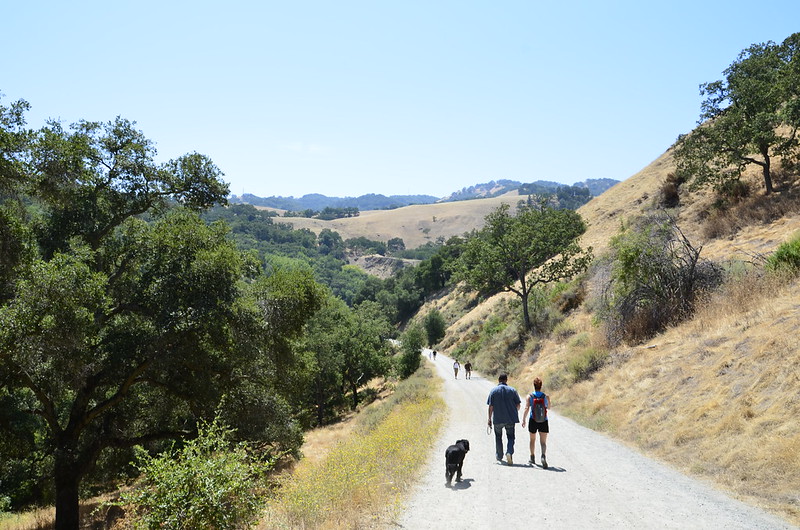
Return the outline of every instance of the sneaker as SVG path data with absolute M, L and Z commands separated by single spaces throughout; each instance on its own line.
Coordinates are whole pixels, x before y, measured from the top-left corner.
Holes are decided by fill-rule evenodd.
M 548 467 L 547 460 L 546 462 L 546 458 L 543 454 L 541 458 L 542 463 L 542 467 L 545 469 L 549 468 Z
M 531 455 L 531 456 L 528 463 L 531 465 L 535 465 L 535 460 L 534 455 Z
M 506 461 L 508 465 L 513 465 L 512 456 L 510 453 L 506 453 L 505 458 L 506 456 Z

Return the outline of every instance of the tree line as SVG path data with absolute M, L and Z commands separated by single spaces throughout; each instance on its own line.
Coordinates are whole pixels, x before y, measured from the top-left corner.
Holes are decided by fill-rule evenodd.
M 357 406 L 363 385 L 377 375 L 405 374 L 388 339 L 396 334 L 396 311 L 387 312 L 380 303 L 365 299 L 352 303 L 367 282 L 363 275 L 338 265 L 338 277 L 325 277 L 325 271 L 337 268 L 312 232 L 291 230 L 250 208 L 223 210 L 229 190 L 218 167 L 204 154 L 191 153 L 157 164 L 154 145 L 130 121 L 120 118 L 105 123 L 82 121 L 67 127 L 53 120 L 37 130 L 27 128 L 25 115 L 30 106 L 23 100 L 0 106 L 0 432 L 0 509 L 14 509 L 33 504 L 56 504 L 56 528 L 78 528 L 78 498 L 104 483 L 118 481 L 136 471 L 129 464 L 137 447 L 156 455 L 174 441 L 193 437 L 203 423 L 218 418 L 242 440 L 258 443 L 267 455 L 298 455 L 304 428 L 331 420 L 341 408 Z M 319 279 L 350 286 L 349 306 Z

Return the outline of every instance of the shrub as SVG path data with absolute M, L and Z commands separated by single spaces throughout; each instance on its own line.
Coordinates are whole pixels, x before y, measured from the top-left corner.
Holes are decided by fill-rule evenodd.
M 587 379 L 604 365 L 609 355 L 607 350 L 595 348 L 588 348 L 570 361 L 567 368 L 574 382 L 578 382 Z
M 401 339 L 401 345 L 402 353 L 400 357 L 398 369 L 399 374 L 402 379 L 408 378 L 418 369 L 421 363 L 421 350 L 424 344 L 424 333 L 420 324 L 414 324 L 406 330 Z
M 134 512 L 134 527 L 141 529 L 231 529 L 247 527 L 253 524 L 262 506 L 262 493 L 259 489 L 266 471 L 273 465 L 252 459 L 243 443 L 232 447 L 228 441 L 232 431 L 216 422 L 200 428 L 198 437 L 187 442 L 179 449 L 154 457 L 144 454 L 138 467 L 142 473 L 143 482 L 130 492 L 123 493 L 121 504 Z
M 668 178 L 661 186 L 661 192 L 659 195 L 659 205 L 663 208 L 674 208 L 680 205 L 681 199 L 678 189 L 678 183 L 673 179 Z
M 790 240 L 780 245 L 776 251 L 767 260 L 767 266 L 769 270 L 776 271 L 785 271 L 794 274 L 800 273 L 800 232 Z
M 709 261 L 700 260 L 700 250 L 694 248 L 670 217 L 653 216 L 641 219 L 636 225 L 625 229 L 611 241 L 613 255 L 610 282 L 606 289 L 602 313 L 606 326 L 606 337 L 609 344 L 614 345 L 624 341 L 635 343 L 643 341 L 692 314 L 698 294 L 719 285 L 722 277 L 722 270 Z
M 446 323 L 444 318 L 438 310 L 435 308 L 428 312 L 424 319 L 423 323 L 425 330 L 428 346 L 431 348 L 445 337 L 446 329 Z
M 574 326 L 571 322 L 567 320 L 563 320 L 554 326 L 552 332 L 552 336 L 557 340 L 562 340 L 576 333 Z

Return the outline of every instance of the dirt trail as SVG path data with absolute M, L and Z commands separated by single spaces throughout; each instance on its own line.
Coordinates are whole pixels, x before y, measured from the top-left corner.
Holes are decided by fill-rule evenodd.
M 487 434 L 487 395 L 495 383 L 474 372 L 471 380 L 465 380 L 462 368 L 456 381 L 453 376 L 452 359 L 438 353 L 435 363 L 436 371 L 444 380 L 444 396 L 449 408 L 449 417 L 443 435 L 432 450 L 423 476 L 392 524 L 392 528 L 423 529 L 527 529 L 543 525 L 549 528 L 742 528 L 796 528 L 776 517 L 738 501 L 706 484 L 650 459 L 600 434 L 585 428 L 550 411 L 550 432 L 547 450 L 549 469 L 528 465 L 528 432 L 517 425 L 514 466 L 496 463 L 494 455 L 494 436 Z M 444 450 L 461 437 L 469 439 L 471 446 L 463 467 L 463 481 L 447 488 L 444 477 Z M 527 388 L 516 388 L 524 398 Z M 552 399 L 557 404 L 556 392 Z

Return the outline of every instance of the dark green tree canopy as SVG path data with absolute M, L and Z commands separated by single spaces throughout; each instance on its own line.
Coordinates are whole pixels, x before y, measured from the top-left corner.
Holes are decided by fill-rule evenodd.
M 486 216 L 485 226 L 470 237 L 464 246 L 457 277 L 470 287 L 485 292 L 509 291 L 519 296 L 522 302 L 525 330 L 531 330 L 531 323 L 527 305 L 529 292 L 535 285 L 569 278 L 584 270 L 591 259 L 591 248 L 583 250 L 577 245 L 577 239 L 587 228 L 579 214 L 570 210 L 557 210 L 545 207 L 522 207 L 514 217 L 510 214 L 508 205 L 504 204 Z
M 434 308 L 427 313 L 424 319 L 423 324 L 425 329 L 428 347 L 432 348 L 436 344 L 444 338 L 446 333 L 446 323 L 444 318 L 438 310 Z
M 770 42 L 753 45 L 742 51 L 737 59 L 724 72 L 724 79 L 701 85 L 700 91 L 706 98 L 703 102 L 698 128 L 690 134 L 679 138 L 675 152 L 679 174 L 697 186 L 710 185 L 722 193 L 740 178 L 745 168 L 753 164 L 761 168 L 766 193 L 773 192 L 773 157 L 780 157 L 790 160 L 798 154 L 797 130 L 800 125 L 800 45 L 800 32 L 789 37 L 780 45 Z
M 0 473 L 24 473 L 35 462 L 48 464 L 55 485 L 56 528 L 78 528 L 78 487 L 105 449 L 147 444 L 192 433 L 200 419 L 210 419 L 217 410 L 244 435 L 272 443 L 294 437 L 295 450 L 299 431 L 293 427 L 278 369 L 291 361 L 290 348 L 321 303 L 322 293 L 309 272 L 277 270 L 263 277 L 257 262 L 236 249 L 224 224 L 205 224 L 194 211 L 226 200 L 228 189 L 218 168 L 206 157 L 195 152 L 159 165 L 154 161 L 155 149 L 133 123 L 120 118 L 108 123 L 82 122 L 67 130 L 55 121 L 35 133 L 22 130 L 24 104 L 0 109 L 0 167 L 3 187 L 0 202 L 0 401 L 6 410 L 0 417 L 3 436 Z

